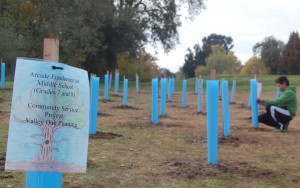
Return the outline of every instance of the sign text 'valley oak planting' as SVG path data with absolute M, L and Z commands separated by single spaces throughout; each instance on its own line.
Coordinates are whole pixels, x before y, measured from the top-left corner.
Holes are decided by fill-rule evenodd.
M 16 67 L 9 130 L 7 152 L 5 170 L 32 171 L 57 172 L 85 172 L 86 168 L 88 140 L 90 95 L 89 90 L 88 75 L 86 71 L 60 63 L 48 62 L 37 60 L 18 58 Z

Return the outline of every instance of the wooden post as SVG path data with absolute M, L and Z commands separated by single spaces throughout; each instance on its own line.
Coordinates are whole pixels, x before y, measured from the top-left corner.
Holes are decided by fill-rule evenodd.
M 45 172 L 27 171 L 26 174 L 26 188 L 50 187 L 55 188 L 61 188 L 62 186 L 62 173 L 60 172 Z M 44 41 L 44 47 L 43 60 L 46 61 L 58 62 L 59 60 L 59 40 L 57 39 L 49 38 L 45 38 Z
M 50 38 L 45 38 L 44 41 L 44 47 L 43 56 L 43 60 L 46 61 L 58 62 L 59 60 L 59 41 L 58 39 Z
M 215 69 L 211 69 L 210 76 L 211 80 L 216 80 L 216 70 Z

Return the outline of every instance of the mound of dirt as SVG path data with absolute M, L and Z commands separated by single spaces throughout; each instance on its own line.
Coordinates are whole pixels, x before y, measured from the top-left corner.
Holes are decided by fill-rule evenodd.
M 205 112 L 192 112 L 191 115 L 201 115 L 206 116 L 208 114 Z
M 107 100 L 103 99 L 99 100 L 103 103 L 105 103 L 116 102 L 114 101 L 109 99 Z
M 143 110 L 132 106 L 127 105 L 127 106 L 122 105 L 120 106 L 114 106 L 113 108 L 117 109 L 115 108 L 120 109 L 124 109 L 137 110 Z
M 263 169 L 255 167 L 250 165 L 246 162 L 235 162 L 237 163 L 222 162 L 222 161 L 215 165 L 209 165 L 206 159 L 187 160 L 179 159 L 171 159 L 164 164 L 168 170 L 167 171 L 168 175 L 178 177 L 182 177 L 192 179 L 198 176 L 205 177 L 213 177 L 219 174 L 224 173 L 228 174 L 228 176 L 241 177 L 263 178 L 270 177 L 275 177 L 283 174 L 269 169 Z
M 167 127 L 180 127 L 184 125 L 173 123 L 161 123 L 160 125 Z
M 115 133 L 109 133 L 111 132 L 107 133 L 99 132 L 97 130 L 96 134 L 92 135 L 89 135 L 89 138 L 92 139 L 114 139 L 118 137 L 122 137 L 124 135 L 113 134 Z
M 239 145 L 241 142 L 241 141 L 238 137 L 226 136 L 228 137 L 222 136 L 224 137 L 220 137 L 219 140 L 219 144 L 224 145 L 229 145 L 235 147 L 239 147 Z
M 122 98 L 124 97 L 121 95 L 117 95 L 116 94 L 112 95 L 115 97 Z
M 98 112 L 97 115 L 98 116 L 107 117 L 108 116 L 112 116 L 110 114 Z
M 240 137 L 228 136 L 220 136 L 218 140 L 218 144 L 223 145 L 231 146 L 235 147 L 239 147 L 241 143 L 242 144 L 254 144 L 258 143 L 258 141 L 251 139 L 247 138 L 249 137 L 238 138 Z M 191 137 L 193 138 L 189 139 L 191 143 L 205 143 L 207 142 L 207 138 L 205 137 Z
M 0 90 L 13 90 L 13 88 L 0 88 Z
M 258 128 L 250 127 L 252 128 L 248 128 L 248 132 L 270 132 L 271 130 L 270 129 L 257 127 Z
M 1 153 L 0 160 L 0 171 L 4 171 L 6 158 L 6 153 L 5 151 L 2 155 Z

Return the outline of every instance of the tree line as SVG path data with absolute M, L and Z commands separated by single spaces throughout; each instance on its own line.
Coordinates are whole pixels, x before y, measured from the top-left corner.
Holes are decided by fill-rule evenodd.
M 120 66 L 124 61 L 134 67 L 134 72 L 153 74 L 152 69 L 158 68 L 155 65 L 155 57 L 145 51 L 145 46 L 149 44 L 156 46 L 160 46 L 166 51 L 173 49 L 179 41 L 178 27 L 181 27 L 180 12 L 186 6 L 191 19 L 199 14 L 205 7 L 202 0 L 191 0 L 187 1 L 175 0 L 154 1 L 148 0 L 50 0 L 2 0 L 0 3 L 0 56 L 8 65 L 9 73 L 13 73 L 15 58 L 21 56 L 35 58 L 42 58 L 43 43 L 43 39 L 47 37 L 56 38 L 60 40 L 60 61 L 75 66 L 86 69 L 89 73 L 104 74 L 107 70 L 112 71 Z
M 185 62 L 180 71 L 187 77 L 192 77 L 197 76 L 200 74 L 209 74 L 210 69 L 216 69 L 218 73 L 223 74 L 300 74 L 300 40 L 298 32 L 291 32 L 288 42 L 286 44 L 272 36 L 265 37 L 263 41 L 256 43 L 253 47 L 253 56 L 247 61 L 245 65 L 241 65 L 241 63 L 231 50 L 234 47 L 232 37 L 216 34 L 212 34 L 208 37 L 204 37 L 202 41 L 202 48 L 199 44 L 195 44 L 192 51 L 189 47 L 185 56 Z

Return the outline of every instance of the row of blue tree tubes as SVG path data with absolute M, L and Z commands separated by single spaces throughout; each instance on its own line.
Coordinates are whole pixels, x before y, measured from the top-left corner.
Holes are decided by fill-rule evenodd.
M 221 92 L 222 104 L 223 133 L 224 136 L 230 136 L 230 113 L 228 91 L 228 80 L 222 80 L 220 81 L 216 80 L 206 80 L 206 94 L 207 126 L 207 133 L 208 155 L 208 164 L 217 164 L 218 152 L 218 107 L 219 95 Z M 159 124 L 158 117 L 158 79 L 156 78 L 152 80 L 152 114 L 151 118 L 154 125 Z M 256 99 L 257 81 L 254 79 L 250 80 L 252 112 L 252 123 L 253 127 L 258 127 L 258 111 Z M 160 115 L 165 117 L 166 113 L 166 89 L 168 80 L 163 78 L 160 85 Z M 203 97 L 203 79 L 196 79 L 195 90 L 197 94 L 197 111 L 202 113 Z M 186 100 L 187 80 L 183 80 L 182 87 L 182 108 L 186 107 Z M 233 102 L 234 100 L 236 84 L 235 79 L 233 82 L 231 96 L 230 100 Z

